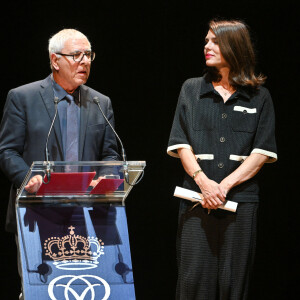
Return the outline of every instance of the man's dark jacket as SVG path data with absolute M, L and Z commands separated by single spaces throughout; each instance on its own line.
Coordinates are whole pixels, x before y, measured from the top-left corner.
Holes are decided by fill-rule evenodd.
M 6 223 L 6 230 L 16 232 L 15 200 L 16 190 L 21 184 L 33 161 L 45 161 L 45 145 L 50 126 L 55 114 L 54 94 L 50 75 L 46 79 L 28 84 L 9 91 L 4 109 L 0 130 L 0 166 L 2 171 L 12 183 L 8 208 Z M 102 115 L 97 106 L 93 101 L 94 96 L 100 98 L 100 104 L 105 114 L 112 124 L 114 124 L 114 117 L 110 99 L 102 94 L 86 86 L 82 85 L 80 89 L 80 127 L 79 150 L 79 161 L 119 160 L 116 138 L 114 134 Z M 49 138 L 48 147 L 51 161 L 63 161 L 64 157 L 62 143 L 62 137 L 59 120 L 57 116 L 53 130 Z

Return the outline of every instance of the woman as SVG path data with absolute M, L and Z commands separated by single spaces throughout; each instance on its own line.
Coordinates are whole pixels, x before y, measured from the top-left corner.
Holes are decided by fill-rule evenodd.
M 177 299 L 238 299 L 246 299 L 250 272 L 254 256 L 256 237 L 256 218 L 259 199 L 257 182 L 254 177 L 266 162 L 273 162 L 277 160 L 274 122 L 275 118 L 271 97 L 267 89 L 261 86 L 266 78 L 261 75 L 256 76 L 254 72 L 255 57 L 248 30 L 245 24 L 239 21 L 214 21 L 209 22 L 209 28 L 205 41 L 204 53 L 208 72 L 203 77 L 189 79 L 183 85 L 180 95 L 169 140 L 168 155 L 180 158 L 185 172 L 183 187 L 202 193 L 203 204 L 193 208 L 194 203 L 182 199 L 180 206 L 177 250 L 179 270 L 177 288 Z M 238 202 L 237 213 L 216 209 L 226 200 Z

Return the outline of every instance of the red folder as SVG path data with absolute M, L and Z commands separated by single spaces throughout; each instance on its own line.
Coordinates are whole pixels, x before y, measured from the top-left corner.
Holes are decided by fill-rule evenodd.
M 104 194 L 111 193 L 117 190 L 119 187 L 124 181 L 124 179 L 116 179 L 108 178 L 104 178 L 99 181 L 99 182 L 90 193 L 91 194 Z
M 73 194 L 85 194 L 88 188 L 96 173 L 97 172 L 85 172 L 63 173 L 58 173 L 52 172 L 50 182 L 47 184 L 42 184 L 38 191 L 36 195 L 52 195 Z

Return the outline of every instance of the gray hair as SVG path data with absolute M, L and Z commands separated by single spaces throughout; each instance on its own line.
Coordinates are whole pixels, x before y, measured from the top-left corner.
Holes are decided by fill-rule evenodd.
M 49 39 L 48 52 L 49 50 L 50 66 L 52 70 L 51 55 L 53 53 L 61 52 L 61 51 L 64 47 L 65 42 L 70 39 L 72 38 L 76 38 L 80 39 L 84 38 L 88 40 L 89 45 L 90 43 L 88 39 L 84 34 L 77 30 L 73 29 L 63 29 L 54 35 Z

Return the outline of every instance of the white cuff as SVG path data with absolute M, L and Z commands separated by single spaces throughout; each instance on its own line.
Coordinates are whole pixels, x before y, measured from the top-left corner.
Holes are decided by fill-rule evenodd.
M 167 154 L 168 154 L 173 157 L 178 158 L 179 158 L 179 156 L 176 150 L 175 152 L 174 150 L 182 148 L 191 149 L 189 150 L 193 151 L 192 147 L 190 145 L 186 144 L 176 144 L 178 145 L 169 146 L 167 149 Z
M 261 149 L 256 148 L 252 150 L 251 154 L 254 153 L 258 153 L 269 157 L 268 161 L 265 162 L 267 163 L 272 163 L 276 161 L 277 159 L 277 154 L 273 152 L 268 151 Z

